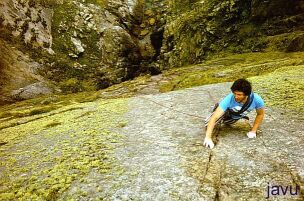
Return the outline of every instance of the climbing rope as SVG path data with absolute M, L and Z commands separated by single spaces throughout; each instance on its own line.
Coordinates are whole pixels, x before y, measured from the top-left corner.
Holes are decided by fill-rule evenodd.
M 150 99 L 138 96 L 139 98 L 152 102 L 165 108 L 169 109 L 178 113 L 184 114 L 190 116 L 197 118 L 204 119 L 205 119 L 205 117 L 191 114 L 183 112 L 184 111 L 180 111 L 172 108 L 160 103 Z
M 205 119 L 205 117 L 197 115 L 190 114 L 182 111 L 177 110 L 172 108 L 172 107 L 173 106 L 169 107 L 163 104 L 153 100 L 140 96 L 137 96 L 140 98 L 154 103 L 160 106 L 176 112 L 179 113 L 189 116 L 196 118 L 203 119 Z M 219 134 L 221 125 L 222 123 L 222 122 L 221 120 L 218 124 L 217 122 L 215 129 L 214 127 L 214 133 L 216 137 Z M 215 100 L 209 91 L 207 91 L 208 94 L 213 103 L 215 104 L 216 102 Z

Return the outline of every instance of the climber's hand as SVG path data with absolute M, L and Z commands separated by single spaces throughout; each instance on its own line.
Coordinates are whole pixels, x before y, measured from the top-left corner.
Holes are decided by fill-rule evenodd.
M 251 131 L 247 133 L 248 138 L 256 138 L 256 132 L 252 131 Z
M 211 138 L 207 137 L 205 137 L 204 142 L 203 144 L 205 144 L 203 145 L 212 149 L 214 146 L 214 144 Z

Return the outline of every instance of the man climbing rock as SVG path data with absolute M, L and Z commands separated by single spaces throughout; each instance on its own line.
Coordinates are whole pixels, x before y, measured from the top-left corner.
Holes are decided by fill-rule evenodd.
M 252 92 L 252 88 L 250 82 L 245 79 L 238 79 L 232 84 L 231 89 L 232 93 L 228 94 L 220 103 L 215 105 L 213 112 L 205 121 L 207 129 L 206 130 L 206 135 L 204 141 L 204 146 L 208 147 L 212 149 L 214 146 L 212 139 L 212 135 L 215 125 L 223 123 L 226 124 L 230 124 L 234 123 L 240 119 L 245 118 L 243 119 L 250 120 L 246 115 L 255 108 L 257 114 L 253 125 L 251 129 L 246 135 L 250 138 L 255 138 L 257 130 L 261 123 L 263 119 L 265 111 L 265 105 L 263 99 L 257 94 Z

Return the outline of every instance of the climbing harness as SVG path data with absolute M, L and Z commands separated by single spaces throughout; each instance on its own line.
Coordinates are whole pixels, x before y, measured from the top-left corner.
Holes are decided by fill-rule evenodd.
M 229 109 L 214 123 L 216 124 L 223 123 L 228 124 L 232 124 L 236 122 L 237 121 L 242 118 L 245 119 L 249 120 L 249 117 L 245 116 L 241 116 L 241 114 L 247 110 L 250 106 L 253 101 L 254 97 L 254 94 L 250 94 L 252 95 L 247 99 L 245 103 L 240 110 L 236 112 L 230 109 Z M 205 122 L 205 126 L 207 126 L 211 117 L 216 109 L 219 105 L 220 104 L 216 103 L 213 109 L 211 114 L 206 118 Z M 235 119 L 231 118 L 231 116 L 236 116 L 239 118 Z
M 247 99 L 245 103 L 242 107 L 240 111 L 236 112 L 229 109 L 215 122 L 216 126 L 214 129 L 214 133 L 216 137 L 219 134 L 222 123 L 228 124 L 232 124 L 239 120 L 240 119 L 233 119 L 232 120 L 231 115 L 238 116 L 241 118 L 243 118 L 248 120 L 250 119 L 246 116 L 242 116 L 239 114 L 241 114 L 248 109 L 253 101 L 254 97 L 254 96 L 253 92 L 252 95 Z M 152 102 L 165 108 L 169 109 L 178 113 L 184 114 L 188 116 L 195 117 L 193 118 L 205 119 L 205 129 L 206 128 L 211 117 L 214 111 L 215 111 L 219 104 L 217 102 L 215 105 L 211 114 L 206 119 L 204 117 L 197 115 L 190 114 L 185 112 L 174 109 L 165 105 L 153 100 L 140 96 L 138 96 L 139 98 Z M 212 96 L 208 90 L 208 94 L 213 102 L 215 102 L 213 97 Z

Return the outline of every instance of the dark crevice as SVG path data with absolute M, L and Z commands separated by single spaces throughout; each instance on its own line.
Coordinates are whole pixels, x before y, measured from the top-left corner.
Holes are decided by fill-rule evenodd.
M 162 45 L 163 45 L 163 40 L 164 28 L 162 28 L 157 31 L 152 33 L 150 36 L 151 43 L 154 48 L 156 52 L 154 56 L 153 57 L 154 62 L 160 54 Z
M 0 142 L 0 146 L 2 146 L 8 143 L 9 142 Z
M 216 191 L 216 192 L 215 196 L 214 201 L 220 201 L 219 190 L 218 188 Z
M 228 195 L 228 192 L 224 191 L 224 189 L 222 187 L 222 183 L 223 173 L 225 172 L 226 166 L 226 161 L 225 159 L 225 163 L 220 165 L 218 177 L 214 184 L 215 186 L 216 191 L 215 194 L 214 201 L 220 201 L 225 199 L 221 197 L 221 192 L 227 195 Z
M 203 181 L 204 181 L 209 169 L 212 158 L 213 154 L 212 156 L 212 151 L 210 151 L 209 154 L 208 161 L 205 172 L 203 176 L 202 182 Z

